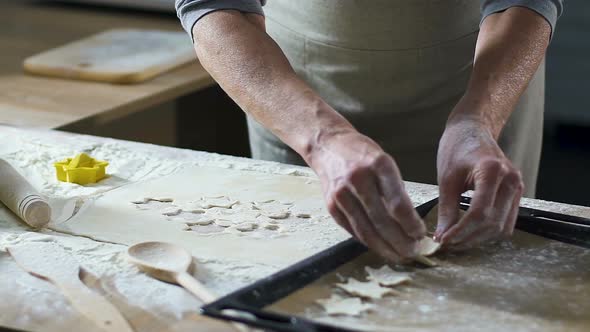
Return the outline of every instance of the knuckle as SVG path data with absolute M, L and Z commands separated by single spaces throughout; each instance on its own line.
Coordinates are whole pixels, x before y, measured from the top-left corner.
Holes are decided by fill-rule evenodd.
M 482 160 L 480 164 L 480 169 L 485 172 L 491 174 L 495 175 L 499 175 L 503 172 L 505 167 L 501 160 L 497 158 L 487 158 L 489 159 Z
M 513 169 L 506 175 L 505 180 L 512 188 L 518 191 L 520 191 L 524 190 L 524 183 L 520 171 Z
M 395 217 L 400 220 L 400 216 L 404 216 L 407 212 L 407 209 L 403 201 L 403 198 L 400 197 L 400 195 L 396 195 L 389 203 L 390 203 L 390 213 Z
M 348 191 L 348 190 L 345 184 L 341 183 L 336 186 L 335 187 L 332 192 L 330 201 L 336 204 L 336 206 L 338 202 L 341 202 L 346 199 Z
M 331 198 L 329 200 L 328 198 L 327 207 L 328 211 L 332 216 L 336 216 L 339 215 L 339 208 L 337 203 L 335 199 Z
M 495 221 L 489 223 L 489 228 L 492 234 L 501 234 L 503 230 L 503 223 Z
M 489 219 L 490 211 L 489 213 L 489 208 L 479 207 L 473 207 L 471 211 L 470 212 L 470 216 L 473 221 L 479 223 L 484 222 Z
M 384 153 L 380 153 L 374 157 L 371 161 L 370 165 L 374 168 L 380 168 L 384 167 L 389 166 L 391 165 L 392 161 L 391 157 L 388 154 Z
M 374 249 L 379 250 L 373 241 L 370 241 L 369 237 L 364 227 L 360 226 L 361 227 L 352 227 L 352 228 L 354 232 L 354 236 L 360 241 L 367 246 Z
M 371 169 L 369 166 L 360 164 L 362 165 L 355 165 L 352 170 L 348 173 L 346 177 L 346 181 L 354 185 L 357 185 L 361 183 L 366 180 L 371 171 Z

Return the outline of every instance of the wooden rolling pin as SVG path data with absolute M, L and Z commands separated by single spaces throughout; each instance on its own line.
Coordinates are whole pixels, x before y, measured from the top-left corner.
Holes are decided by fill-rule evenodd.
M 5 160 L 0 159 L 0 200 L 13 212 L 29 225 L 36 228 L 43 227 L 49 223 L 51 216 L 51 209 L 45 198 L 21 175 Z

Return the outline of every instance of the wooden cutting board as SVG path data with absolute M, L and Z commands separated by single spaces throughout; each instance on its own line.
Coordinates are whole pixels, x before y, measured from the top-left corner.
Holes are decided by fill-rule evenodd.
M 25 59 L 24 64 L 25 71 L 32 74 L 63 78 L 114 83 L 125 83 L 130 84 L 145 81 L 171 69 L 195 60 L 196 56 L 188 36 L 182 32 L 154 30 L 124 29 L 113 29 L 41 53 Z

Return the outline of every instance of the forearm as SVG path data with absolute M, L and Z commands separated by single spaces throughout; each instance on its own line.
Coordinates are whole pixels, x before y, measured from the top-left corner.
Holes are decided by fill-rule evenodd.
M 551 31 L 550 26 L 545 19 L 533 11 L 522 7 L 514 7 L 502 12 L 488 16 L 482 24 L 477 43 L 475 54 L 473 70 L 467 90 L 459 104 L 451 115 L 449 121 L 466 117 L 482 123 L 484 127 L 489 129 L 493 136 L 497 138 L 518 101 L 543 59 L 549 42 Z
M 267 128 L 306 159 L 309 154 L 324 136 L 335 132 L 351 130 L 352 126 L 328 105 L 306 84 L 297 76 L 279 47 L 265 32 L 263 17 L 255 14 L 243 14 L 236 11 L 218 11 L 203 17 L 193 28 L 196 52 L 201 63 L 228 94 L 242 109 Z

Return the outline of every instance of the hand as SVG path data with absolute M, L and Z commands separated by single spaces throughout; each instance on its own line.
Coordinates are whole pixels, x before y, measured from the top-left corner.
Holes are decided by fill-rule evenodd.
M 328 136 L 317 144 L 306 160 L 319 176 L 329 211 L 338 224 L 374 251 L 393 262 L 399 262 L 415 256 L 417 241 L 426 235 L 425 226 L 413 207 L 412 203 L 404 188 L 404 184 L 394 160 L 379 147 L 373 140 L 351 129 Z
M 499 147 L 490 130 L 476 121 L 467 118 L 459 119 L 455 117 L 447 126 L 439 145 L 437 163 L 440 194 L 438 224 L 435 236 L 441 243 L 460 248 L 472 247 L 483 242 L 505 236 L 510 236 L 513 232 L 524 187 L 520 173 L 505 156 Z M 465 190 L 475 189 L 468 211 L 459 219 L 460 196 Z

